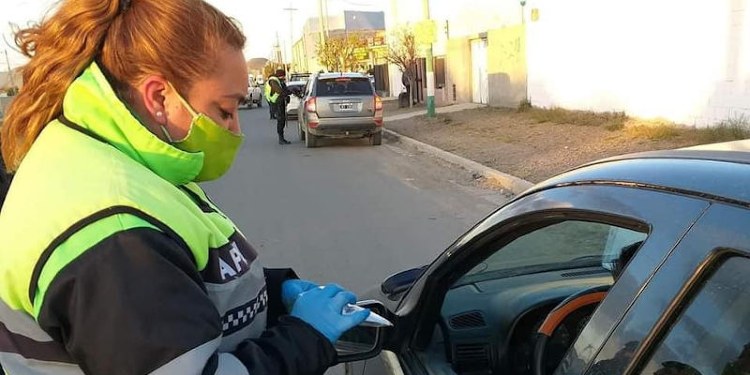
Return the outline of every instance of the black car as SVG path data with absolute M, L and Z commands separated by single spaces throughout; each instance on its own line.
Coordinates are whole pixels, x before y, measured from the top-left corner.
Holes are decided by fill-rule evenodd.
M 394 328 L 357 328 L 338 343 L 342 361 L 371 359 L 347 364 L 347 374 L 508 374 L 513 375 L 678 374 L 729 375 L 750 373 L 750 153 L 709 150 L 677 150 L 630 155 L 593 163 L 539 184 L 490 215 L 452 245 L 430 265 L 395 275 L 365 296 L 378 301 L 369 305 L 394 323 Z

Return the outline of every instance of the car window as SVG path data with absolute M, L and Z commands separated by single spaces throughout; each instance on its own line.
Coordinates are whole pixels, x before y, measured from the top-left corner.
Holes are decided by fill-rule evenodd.
M 365 77 L 357 78 L 340 77 L 340 78 L 321 79 L 317 81 L 316 90 L 316 96 L 321 97 L 346 96 L 370 96 L 374 95 L 373 87 L 369 79 Z
M 723 262 L 697 291 L 666 334 L 642 369 L 640 374 L 669 375 L 667 374 L 736 375 L 750 373 L 750 277 L 750 260 L 743 257 L 733 257 Z
M 635 223 L 636 230 L 606 223 L 579 219 L 544 219 L 517 228 L 511 238 L 504 236 L 498 242 L 485 245 L 487 257 L 454 282 L 446 295 L 441 308 L 442 324 L 450 338 L 441 343 L 434 342 L 436 346 L 447 346 L 451 354 L 449 361 L 458 373 L 474 371 L 492 371 L 522 375 L 531 375 L 540 327 L 558 304 L 579 293 L 595 290 L 602 299 L 616 278 L 614 268 L 620 269 L 635 253 L 648 237 L 645 225 Z M 549 320 L 556 323 L 549 333 L 549 344 L 541 363 L 547 373 L 551 374 L 594 312 L 599 302 L 587 302 L 569 306 L 560 310 L 572 312 Z M 502 359 L 493 364 L 491 337 L 498 332 L 507 347 Z
M 522 236 L 502 247 L 502 251 L 495 251 L 491 256 L 468 272 L 459 283 L 479 281 L 484 278 L 496 278 L 505 275 L 511 276 L 521 273 L 558 269 L 577 268 L 589 266 L 600 266 L 611 270 L 622 250 L 632 245 L 641 243 L 647 237 L 646 233 L 601 223 L 581 221 L 564 221 L 537 230 Z

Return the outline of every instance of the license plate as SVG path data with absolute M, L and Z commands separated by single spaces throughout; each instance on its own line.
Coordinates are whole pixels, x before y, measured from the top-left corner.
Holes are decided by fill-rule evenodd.
M 339 110 L 342 111 L 350 111 L 354 110 L 354 105 L 352 104 L 340 104 L 339 106 Z

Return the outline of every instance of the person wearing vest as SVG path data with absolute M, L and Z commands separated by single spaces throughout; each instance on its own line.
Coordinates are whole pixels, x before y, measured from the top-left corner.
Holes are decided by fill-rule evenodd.
M 273 75 L 272 75 L 268 77 L 267 78 L 264 84 L 264 97 L 266 101 L 268 104 L 270 120 L 276 120 L 275 106 L 271 104 L 270 97 L 270 91 L 271 89 L 269 81 Z
M 209 198 L 197 183 L 218 179 L 229 169 L 242 143 L 237 107 L 247 91 L 247 75 L 243 51 L 245 37 L 233 21 L 203 0 L 62 0 L 43 22 L 16 35 L 22 52 L 31 59 L 24 69 L 25 85 L 6 114 L 0 137 L 5 165 L 14 174 L 0 217 L 0 365 L 9 375 L 44 374 L 322 374 L 337 361 L 333 344 L 344 332 L 362 323 L 370 311 L 346 315 L 341 310 L 357 298 L 341 287 L 299 280 L 291 269 L 264 269 L 257 252 L 227 216 Z
M 290 144 L 290 142 L 285 139 L 284 134 L 286 123 L 286 107 L 290 100 L 289 93 L 284 82 L 286 73 L 283 69 L 280 69 L 268 79 L 266 90 L 266 97 L 271 106 L 274 107 L 275 116 L 277 121 L 277 127 L 278 141 L 280 145 Z

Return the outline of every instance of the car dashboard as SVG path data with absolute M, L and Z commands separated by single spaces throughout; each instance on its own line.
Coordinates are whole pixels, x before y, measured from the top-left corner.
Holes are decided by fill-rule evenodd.
M 439 335 L 444 343 L 445 359 L 457 373 L 490 373 L 520 375 L 532 374 L 532 361 L 537 331 L 549 312 L 559 303 L 575 293 L 592 287 L 614 284 L 610 271 L 600 267 L 589 267 L 570 270 L 545 272 L 459 284 L 447 293 L 442 309 Z M 587 321 L 596 306 L 578 314 L 574 314 L 561 325 L 550 339 L 547 357 L 550 368 L 554 369 Z

